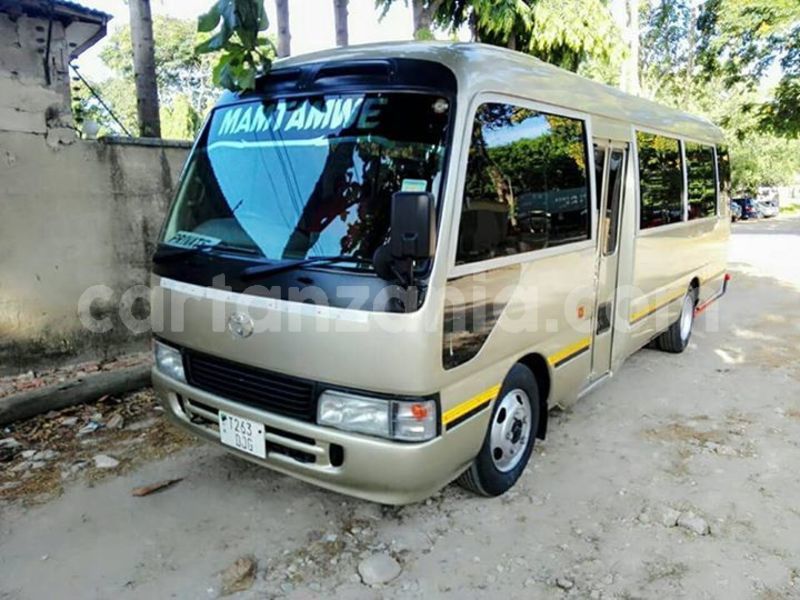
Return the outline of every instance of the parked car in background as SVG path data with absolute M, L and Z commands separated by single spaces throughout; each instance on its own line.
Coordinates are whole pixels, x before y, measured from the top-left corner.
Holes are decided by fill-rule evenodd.
M 758 201 L 758 207 L 760 211 L 762 217 L 766 218 L 773 217 L 777 216 L 780 212 L 779 203 L 777 199 L 763 199 Z
M 730 204 L 731 220 L 734 222 L 739 220 L 742 216 L 742 209 L 740 204 L 734 200 L 731 200 Z
M 741 219 L 746 220 L 753 219 L 757 219 L 761 216 L 758 205 L 757 200 L 747 197 L 749 198 L 734 198 L 733 202 L 738 204 L 741 209 Z

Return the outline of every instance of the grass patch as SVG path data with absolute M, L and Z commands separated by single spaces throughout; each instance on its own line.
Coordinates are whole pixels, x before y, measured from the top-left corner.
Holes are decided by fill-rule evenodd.
M 782 214 L 795 214 L 800 213 L 800 204 L 795 204 L 790 205 L 781 207 L 779 212 Z

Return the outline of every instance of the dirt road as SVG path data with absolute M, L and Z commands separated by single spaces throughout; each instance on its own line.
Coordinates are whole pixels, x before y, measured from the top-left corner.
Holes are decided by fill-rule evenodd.
M 240 556 L 250 556 L 258 565 L 253 587 L 235 597 L 458 598 L 800 598 L 800 235 L 800 218 L 736 225 L 731 251 L 732 292 L 702 318 L 685 355 L 669 355 L 646 349 L 636 354 L 609 383 L 567 411 L 554 415 L 547 442 L 539 445 L 531 467 L 511 494 L 492 500 L 476 498 L 452 485 L 426 503 L 392 509 L 346 498 L 249 465 L 208 446 L 192 447 L 91 487 L 73 484 L 62 497 L 32 509 L 8 502 L 0 506 L 0 598 L 214 598 L 221 593 L 220 573 Z M 389 554 L 403 567 L 400 575 L 385 586 L 367 587 L 358 574 L 358 563 L 374 554 Z M 131 497 L 131 487 L 175 476 L 184 480 L 166 491 L 143 498 Z

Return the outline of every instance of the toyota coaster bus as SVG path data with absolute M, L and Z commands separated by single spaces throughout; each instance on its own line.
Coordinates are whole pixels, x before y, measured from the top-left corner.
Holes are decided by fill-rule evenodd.
M 412 42 L 354 47 L 279 60 L 252 92 L 222 96 L 189 155 L 153 261 L 154 384 L 169 414 L 179 425 L 245 459 L 332 490 L 391 505 L 422 500 L 455 479 L 477 493 L 494 497 L 512 487 L 527 465 L 536 439 L 545 438 L 549 406 L 569 404 L 617 371 L 625 358 L 648 343 L 668 352 L 682 352 L 689 342 L 695 315 L 725 292 L 726 246 L 730 229 L 728 160 L 721 131 L 707 121 L 601 85 L 519 53 L 480 44 Z

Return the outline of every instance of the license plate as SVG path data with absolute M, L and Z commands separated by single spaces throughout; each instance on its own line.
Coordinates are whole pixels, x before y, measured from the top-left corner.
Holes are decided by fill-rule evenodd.
M 219 410 L 219 423 L 220 439 L 222 443 L 252 455 L 262 458 L 266 457 L 264 424 Z

